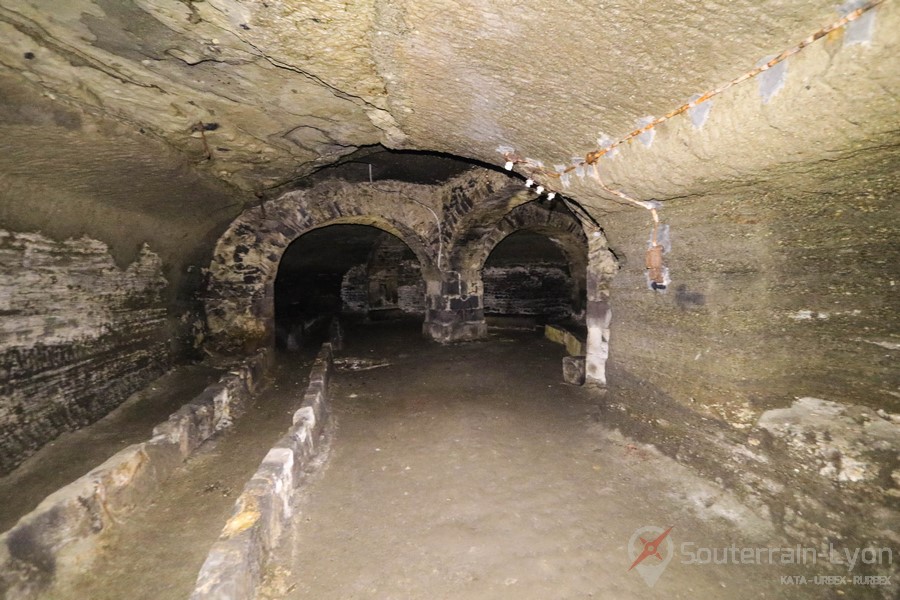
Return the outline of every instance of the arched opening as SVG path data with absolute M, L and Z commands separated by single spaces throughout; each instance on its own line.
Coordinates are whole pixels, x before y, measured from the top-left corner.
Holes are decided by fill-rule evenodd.
M 579 284 L 566 255 L 552 239 L 542 234 L 526 230 L 521 230 L 508 235 L 494 247 L 484 264 L 482 275 L 485 313 L 489 324 L 542 324 L 552 323 L 575 324 L 583 321 L 583 308 L 586 302 L 584 286 Z
M 314 338 L 329 318 L 338 314 L 359 318 L 421 318 L 424 312 L 425 288 L 421 266 L 414 252 L 398 237 L 375 226 L 350 224 L 336 224 L 320 227 L 298 237 L 285 250 L 279 263 L 274 285 L 274 314 L 276 346 L 283 349 L 295 350 L 310 338 Z
M 332 226 L 369 226 L 400 238 L 414 253 L 426 282 L 439 281 L 435 266 L 435 249 L 441 247 L 433 238 L 434 227 L 428 225 L 433 217 L 428 207 L 398 202 L 396 193 L 389 187 L 326 181 L 312 189 L 294 190 L 262 205 L 245 210 L 219 239 L 210 265 L 204 304 L 208 329 L 208 346 L 220 352 L 246 352 L 276 342 L 275 282 L 283 256 L 289 247 L 305 234 Z M 319 249 L 328 244 L 328 233 L 321 233 L 323 241 L 310 247 Z M 300 313 L 304 307 L 296 305 L 283 311 Z M 278 303 L 282 308 L 294 301 L 283 297 Z M 310 271 L 300 260 L 297 271 Z M 310 251 L 295 250 L 301 258 Z M 410 225 L 410 221 L 419 224 L 418 229 Z M 332 280 L 331 298 L 335 291 Z
M 385 319 L 411 315 L 423 316 L 426 308 L 425 297 L 426 289 L 421 267 L 414 253 L 402 240 L 391 234 L 384 232 L 377 238 L 365 265 L 359 265 L 356 270 L 365 286 L 364 304 L 354 306 L 358 312 L 364 312 L 370 319 Z M 342 286 L 342 297 L 344 301 L 345 310 L 349 310 L 351 295 L 355 291 L 348 274 Z

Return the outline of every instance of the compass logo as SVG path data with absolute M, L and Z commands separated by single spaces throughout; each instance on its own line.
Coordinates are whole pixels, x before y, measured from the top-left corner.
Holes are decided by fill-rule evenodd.
M 629 541 L 628 548 L 629 557 L 633 561 L 628 570 L 636 570 L 649 587 L 653 587 L 673 557 L 674 551 L 674 544 L 668 536 L 674 526 L 664 530 L 660 527 L 646 526 L 638 529 L 634 532 Z

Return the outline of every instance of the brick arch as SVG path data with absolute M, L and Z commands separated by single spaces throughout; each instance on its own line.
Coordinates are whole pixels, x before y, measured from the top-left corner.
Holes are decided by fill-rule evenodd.
M 274 336 L 274 283 L 282 255 L 290 244 L 305 233 L 327 226 L 341 224 L 370 225 L 397 236 L 413 251 L 421 263 L 423 276 L 437 277 L 434 256 L 435 234 L 427 225 L 432 218 L 424 207 L 397 202 L 395 193 L 370 186 L 340 182 L 329 182 L 312 189 L 289 192 L 276 199 L 242 212 L 218 240 L 209 269 L 205 304 L 207 323 L 213 346 L 221 350 L 247 350 L 272 343 Z
M 510 211 L 491 227 L 470 233 L 464 243 L 451 249 L 450 262 L 457 270 L 467 272 L 480 272 L 493 249 L 509 235 L 517 231 L 529 231 L 541 234 L 549 238 L 562 252 L 569 264 L 571 275 L 576 284 L 576 290 L 583 290 L 586 278 L 588 247 L 587 239 L 580 223 L 568 213 L 554 211 L 550 212 L 545 208 L 535 203 L 529 203 L 517 207 Z M 475 237 L 471 234 L 481 232 L 480 237 Z
M 491 173 L 493 177 L 476 180 L 461 180 L 457 186 L 447 186 L 442 219 L 442 241 L 445 247 L 449 249 L 466 245 L 473 240 L 480 239 L 512 210 L 534 200 L 535 196 L 532 192 L 522 187 L 520 183 L 505 176 Z M 458 265 L 451 264 L 450 269 L 457 269 Z

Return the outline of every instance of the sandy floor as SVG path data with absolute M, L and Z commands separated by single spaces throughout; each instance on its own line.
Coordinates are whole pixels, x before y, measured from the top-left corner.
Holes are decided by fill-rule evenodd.
M 496 334 L 489 342 L 443 347 L 419 341 L 414 334 L 361 338 L 343 354 L 391 361 L 391 366 L 370 371 L 340 373 L 335 381 L 333 407 L 335 427 L 326 465 L 299 493 L 293 541 L 288 542 L 268 575 L 263 598 L 379 599 L 458 598 L 488 599 L 637 598 L 822 598 L 831 592 L 819 586 L 783 586 L 779 575 L 815 573 L 815 569 L 785 569 L 773 566 L 686 565 L 679 550 L 685 541 L 708 547 L 781 545 L 765 525 L 738 504 L 651 449 L 633 444 L 596 422 L 598 395 L 561 383 L 561 348 L 530 334 Z M 652 591 L 631 566 L 627 546 L 634 531 L 643 526 L 671 527 L 675 554 Z

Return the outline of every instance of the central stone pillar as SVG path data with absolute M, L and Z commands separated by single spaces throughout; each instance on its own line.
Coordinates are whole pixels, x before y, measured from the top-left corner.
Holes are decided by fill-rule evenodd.
M 427 336 L 439 342 L 450 342 L 480 339 L 487 335 L 487 328 L 484 316 L 483 297 L 483 289 L 480 273 L 465 273 L 453 271 L 441 272 L 437 277 L 426 280 L 427 309 L 423 332 Z

